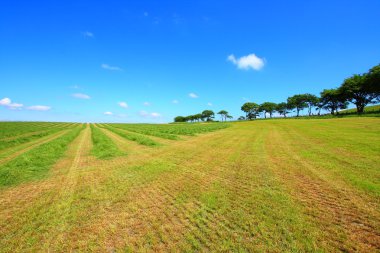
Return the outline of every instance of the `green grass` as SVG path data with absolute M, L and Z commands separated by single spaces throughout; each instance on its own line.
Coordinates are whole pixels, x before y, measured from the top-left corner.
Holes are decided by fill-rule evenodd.
M 166 139 L 173 140 L 178 140 L 179 138 L 177 135 L 160 132 L 151 127 L 147 125 L 141 124 L 138 125 L 134 124 L 109 124 L 110 126 L 134 132 L 141 134 L 153 136 Z
M 0 141 L 0 150 L 7 148 L 16 146 L 20 144 L 26 143 L 40 138 L 46 136 L 53 134 L 66 129 L 72 128 L 76 126 L 76 124 L 70 124 L 72 125 L 64 124 L 58 124 L 56 125 L 48 127 L 46 130 L 42 130 L 44 129 L 41 125 L 41 130 L 36 132 L 35 134 L 27 135 L 23 135 L 19 137 L 17 135 L 14 137 L 8 140 L 7 139 L 3 140 Z
M 55 127 L 61 127 L 69 125 L 68 123 L 64 123 L 44 122 L 0 122 L 0 140 L 7 138 L 11 138 L 16 137 L 19 135 L 36 131 L 42 131 Z
M 46 177 L 57 148 L 55 142 L 60 142 L 66 148 L 70 140 L 63 142 L 56 140 L 50 142 L 51 148 L 47 149 L 40 146 L 14 159 L 19 161 L 20 166 L 14 167 L 11 173 L 1 174 L 5 166 L 0 167 L 0 178 L 25 176 L 10 188 L 0 188 L 0 252 L 68 252 L 72 251 L 87 252 L 287 252 L 377 252 L 380 247 L 380 171 L 378 166 L 380 158 L 380 119 L 375 117 L 347 117 L 327 119 L 306 118 L 295 120 L 259 120 L 225 124 L 213 123 L 162 125 L 135 124 L 124 126 L 147 131 L 190 136 L 155 148 L 140 147 L 128 142 L 132 150 L 125 156 L 107 160 L 93 159 L 94 150 L 99 148 L 99 154 L 110 152 L 113 139 L 105 138 L 105 130 L 92 126 L 92 135 L 87 132 L 80 137 L 85 145 L 77 146 L 76 141 L 70 145 L 69 153 L 59 162 L 59 170 L 49 174 L 49 180 L 34 180 Z M 153 139 L 130 130 L 125 131 L 111 124 L 102 124 L 101 126 L 122 136 Z M 218 129 L 225 129 L 211 134 L 199 134 Z M 25 158 L 33 159 L 22 163 Z
M 143 135 L 137 134 L 130 132 L 126 132 L 120 129 L 113 127 L 109 125 L 100 125 L 103 127 L 126 139 L 136 142 L 142 145 L 149 146 L 157 146 L 161 145 L 157 142 Z
M 364 113 L 380 113 L 380 105 L 373 105 L 369 106 L 366 106 L 364 110 Z M 343 114 L 353 114 L 357 113 L 357 109 L 355 108 L 350 109 L 342 110 L 338 113 Z
M 78 136 L 83 127 L 79 127 L 79 126 L 58 138 L 31 150 L 19 156 L 15 159 L 1 166 L 0 167 L 0 187 L 13 186 L 21 183 L 44 178 L 48 173 L 50 168 L 64 153 L 68 144 Z
M 107 136 L 97 127 L 95 127 L 92 123 L 91 126 L 91 134 L 93 145 L 92 151 L 91 152 L 94 156 L 100 159 L 110 159 L 119 156 L 123 154 L 118 148 L 112 140 Z
M 158 137 L 170 139 L 175 139 L 174 135 L 175 136 L 180 135 L 184 135 L 193 136 L 197 134 L 205 133 L 214 131 L 226 128 L 231 125 L 228 123 L 220 123 L 215 122 L 211 123 L 196 123 L 174 124 L 109 124 L 113 126 L 126 129 L 130 131 L 140 132 L 141 133 L 150 135 L 154 135 Z

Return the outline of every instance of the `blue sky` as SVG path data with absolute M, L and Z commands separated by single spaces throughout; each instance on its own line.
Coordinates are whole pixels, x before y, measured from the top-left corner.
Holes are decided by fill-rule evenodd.
M 125 1 L 14 1 L 0 2 L 0 120 L 25 120 L 103 122 L 170 122 L 174 116 L 194 114 L 206 109 L 217 111 L 224 109 L 236 118 L 243 114 L 240 110 L 241 105 L 248 100 L 258 103 L 268 101 L 281 102 L 291 95 L 307 92 L 317 94 L 323 89 L 337 87 L 347 77 L 354 73 L 362 73 L 380 62 L 380 1 L 323 1 Z

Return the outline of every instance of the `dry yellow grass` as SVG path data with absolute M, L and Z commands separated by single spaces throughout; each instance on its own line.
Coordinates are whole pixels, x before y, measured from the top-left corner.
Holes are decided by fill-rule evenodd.
M 380 119 L 370 118 L 351 118 L 324 120 L 272 120 L 236 123 L 229 128 L 176 141 L 168 141 L 161 147 L 147 147 L 129 141 L 106 129 L 100 129 L 115 142 L 127 155 L 108 160 L 99 160 L 91 155 L 91 131 L 88 125 L 69 147 L 65 155 L 51 170 L 50 176 L 44 180 L 26 183 L 0 191 L 0 252 L 48 251 L 55 252 L 82 251 L 104 252 L 153 251 L 159 252 L 198 251 L 282 252 L 287 251 L 351 251 L 374 252 L 380 250 L 380 177 L 378 163 L 380 159 Z

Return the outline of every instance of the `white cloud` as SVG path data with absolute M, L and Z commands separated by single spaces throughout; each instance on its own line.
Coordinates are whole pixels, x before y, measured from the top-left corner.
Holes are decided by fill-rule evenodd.
M 11 100 L 8 98 L 4 98 L 0 100 L 0 105 L 6 106 L 7 105 L 11 104 Z
M 208 106 L 212 106 L 214 105 L 210 102 L 208 102 L 207 104 Z
M 123 108 L 127 109 L 128 108 L 128 104 L 125 102 L 119 102 L 118 105 Z
M 108 111 L 103 113 L 105 114 L 103 115 L 113 115 L 113 113 Z
M 227 60 L 231 62 L 236 65 L 239 69 L 243 69 L 247 70 L 250 69 L 259 70 L 263 68 L 265 64 L 265 59 L 261 58 L 260 58 L 254 54 L 250 54 L 245 56 L 243 56 L 237 59 L 236 60 L 235 56 L 232 54 L 227 57 Z
M 194 98 L 198 98 L 198 95 L 194 93 L 189 93 L 189 97 Z
M 76 94 L 72 94 L 72 97 L 80 99 L 90 99 L 90 96 L 86 94 L 78 93 L 74 93 Z
M 154 112 L 150 114 L 153 118 L 157 118 L 161 117 L 161 114 L 157 113 L 158 112 Z
M 82 33 L 84 35 L 82 36 L 93 38 L 94 36 L 94 34 L 92 32 L 86 31 Z
M 6 106 L 10 109 L 14 109 L 12 110 L 17 109 L 21 109 L 23 106 L 23 104 L 17 103 L 12 103 Z
M 21 109 L 23 106 L 23 104 L 17 103 L 12 103 L 11 99 L 7 98 L 4 98 L 0 100 L 0 105 L 3 106 L 8 107 L 6 108 L 14 110 L 18 109 Z
M 144 102 L 143 105 L 146 106 L 150 106 L 152 104 L 148 102 Z
M 101 68 L 108 70 L 115 71 L 121 71 L 123 70 L 119 67 L 115 66 L 111 66 L 107 64 L 101 64 Z
M 27 107 L 28 110 L 41 111 L 47 111 L 51 109 L 51 107 L 50 106 L 38 105 L 34 105 L 36 106 L 31 106 Z
M 140 116 L 146 118 L 159 118 L 163 116 L 159 113 L 155 112 L 150 113 L 146 111 L 142 110 L 139 113 Z
M 139 115 L 143 117 L 147 117 L 149 115 L 148 112 L 147 112 L 143 110 L 142 109 L 139 113 Z
M 174 104 L 178 104 L 180 102 L 177 100 L 173 100 L 172 103 Z

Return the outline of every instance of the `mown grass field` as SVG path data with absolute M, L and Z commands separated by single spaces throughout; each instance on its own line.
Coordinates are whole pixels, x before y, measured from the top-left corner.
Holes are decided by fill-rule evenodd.
M 330 252 L 375 252 L 380 250 L 380 118 L 359 118 L 279 120 L 264 120 L 230 123 L 154 125 L 42 123 L 0 123 L 0 252 L 147 252 Z

